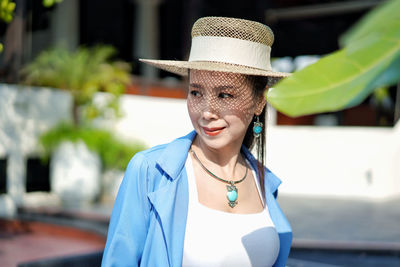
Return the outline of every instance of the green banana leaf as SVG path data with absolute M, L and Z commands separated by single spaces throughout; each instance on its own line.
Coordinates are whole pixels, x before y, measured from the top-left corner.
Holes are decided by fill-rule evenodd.
M 377 87 L 393 85 L 400 80 L 400 9 L 399 0 L 387 2 L 384 6 L 374 11 L 372 19 L 380 20 L 375 23 L 371 19 L 365 20 L 363 24 L 355 26 L 360 30 L 354 30 L 352 35 L 347 35 L 344 48 L 325 57 L 313 64 L 285 79 L 269 90 L 267 94 L 267 100 L 275 108 L 285 114 L 293 117 L 316 113 L 335 111 L 354 106 L 362 102 Z M 387 12 L 388 8 L 392 9 L 397 8 L 397 12 Z M 397 2 L 395 6 L 392 2 Z

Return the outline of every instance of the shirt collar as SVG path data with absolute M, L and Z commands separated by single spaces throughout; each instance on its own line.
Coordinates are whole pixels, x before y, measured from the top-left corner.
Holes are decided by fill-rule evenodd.
M 177 178 L 184 167 L 189 150 L 192 143 L 197 133 L 194 130 L 188 134 L 173 141 L 167 145 L 164 151 L 161 155 L 157 161 L 159 165 L 169 176 L 173 181 Z M 282 181 L 276 176 L 267 168 L 265 168 L 266 180 L 266 185 L 271 193 L 274 193 L 278 188 Z M 248 148 L 242 145 L 242 151 L 245 156 L 249 161 L 253 169 L 257 170 L 257 161 Z
M 179 175 L 185 164 L 189 149 L 192 143 L 195 136 L 196 136 L 196 132 L 194 130 L 187 135 L 174 140 L 168 144 L 163 152 L 158 159 L 157 163 L 169 176 L 174 181 Z

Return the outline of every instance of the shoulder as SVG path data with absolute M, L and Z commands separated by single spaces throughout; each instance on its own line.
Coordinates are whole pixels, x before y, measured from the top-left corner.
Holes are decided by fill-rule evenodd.
M 128 166 L 133 164 L 139 162 L 151 165 L 164 160 L 164 158 L 168 158 L 178 153 L 181 153 L 187 146 L 188 141 L 189 139 L 191 144 L 192 134 L 193 133 L 189 133 L 188 135 L 177 138 L 172 141 L 168 143 L 157 145 L 148 149 L 139 152 L 134 155 L 131 160 Z
M 168 143 L 164 144 L 158 145 L 135 154 L 128 165 L 127 172 L 133 169 L 140 169 L 144 171 L 151 172 L 150 174 L 154 174 L 166 171 L 170 175 L 174 176 L 175 172 L 181 167 L 182 163 L 186 160 L 187 152 L 190 146 L 195 135 L 195 132 L 192 132 L 187 135 L 176 139 Z
M 169 144 L 161 144 L 139 152 L 134 155 L 131 160 L 128 166 L 136 162 L 143 162 L 148 163 L 156 160 L 163 152 L 168 145 Z
M 135 154 L 129 162 L 129 163 L 126 169 L 126 175 L 124 176 L 128 176 L 130 172 L 135 171 L 135 172 L 140 171 L 144 171 L 148 172 L 149 168 L 153 168 L 156 166 L 158 158 L 161 156 L 168 144 L 161 144 L 163 145 L 158 145 L 148 149 L 139 152 Z
M 157 146 L 152 148 L 136 153 L 132 158 L 126 167 L 124 177 L 120 186 L 120 187 L 116 203 L 120 202 L 124 205 L 128 205 L 124 202 L 133 202 L 133 199 L 138 202 L 137 196 L 146 196 L 149 192 L 153 191 L 155 187 L 161 179 L 162 173 L 157 167 L 156 159 L 160 154 L 163 150 L 163 146 Z M 118 201 L 120 197 L 126 200 L 124 201 Z M 141 202 L 145 202 L 143 199 Z

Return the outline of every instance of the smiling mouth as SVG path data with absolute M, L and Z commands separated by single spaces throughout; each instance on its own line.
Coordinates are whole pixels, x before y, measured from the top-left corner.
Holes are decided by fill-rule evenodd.
M 222 132 L 223 129 L 225 129 L 225 127 L 220 127 L 212 128 L 202 127 L 203 130 L 205 134 L 209 135 L 210 136 L 215 136 Z

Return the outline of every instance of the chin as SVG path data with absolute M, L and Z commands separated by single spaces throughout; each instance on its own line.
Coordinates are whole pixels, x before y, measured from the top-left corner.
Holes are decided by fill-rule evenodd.
M 233 145 L 241 139 L 238 138 L 232 138 L 225 135 L 221 133 L 220 135 L 214 136 L 210 136 L 202 132 L 199 135 L 199 131 L 197 131 L 198 137 L 200 142 L 204 145 L 211 149 L 215 150 L 219 150 L 230 146 Z

